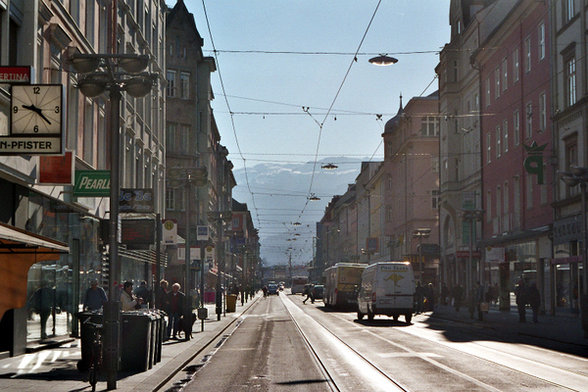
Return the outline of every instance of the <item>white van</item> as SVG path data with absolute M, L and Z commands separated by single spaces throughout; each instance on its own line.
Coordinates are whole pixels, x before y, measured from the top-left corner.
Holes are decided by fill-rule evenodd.
M 362 274 L 361 286 L 358 296 L 358 309 L 357 316 L 360 321 L 366 314 L 369 320 L 373 320 L 374 316 L 378 314 L 390 316 L 396 321 L 401 313 L 403 314 L 407 323 L 411 322 L 413 310 L 415 286 L 414 275 L 410 262 L 377 262 L 366 267 Z

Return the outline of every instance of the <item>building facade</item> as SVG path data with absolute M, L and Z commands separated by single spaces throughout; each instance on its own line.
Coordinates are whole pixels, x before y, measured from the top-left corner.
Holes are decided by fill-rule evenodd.
M 62 126 L 64 150 L 71 153 L 72 160 L 68 164 L 76 170 L 110 170 L 109 147 L 113 142 L 122 146 L 119 164 L 120 184 L 123 188 L 152 188 L 154 213 L 162 213 L 165 170 L 164 109 L 163 82 L 166 3 L 162 1 L 130 1 L 104 4 L 95 0 L 85 2 L 62 0 L 58 1 L 0 1 L 1 36 L 0 47 L 0 61 L 3 66 L 25 65 L 31 67 L 30 83 L 62 85 Z M 6 351 L 11 355 L 24 354 L 27 344 L 41 344 L 77 333 L 77 323 L 73 315 L 81 309 L 84 293 L 91 280 L 108 281 L 108 261 L 103 256 L 108 237 L 101 229 L 108 219 L 109 197 L 77 197 L 73 192 L 73 179 L 45 183 L 41 175 L 53 161 L 33 155 L 0 156 L 0 185 L 4 202 L 0 207 L 1 222 L 22 234 L 20 239 L 23 244 L 34 243 L 39 235 L 50 243 L 56 240 L 65 247 L 50 246 L 65 253 L 50 260 L 30 256 L 17 277 L 4 270 L 0 275 L 12 280 L 11 285 L 2 285 L 18 294 L 8 302 L 0 326 L 2 334 L 0 351 Z M 85 97 L 77 87 L 80 75 L 74 72 L 69 61 L 73 53 L 102 54 L 146 54 L 151 56 L 147 71 L 162 76 L 155 81 L 150 93 L 145 98 L 134 98 L 123 92 L 120 108 L 120 127 L 115 142 L 110 137 L 112 109 L 107 96 Z M 152 251 L 133 251 L 122 243 L 119 247 L 119 275 L 122 279 L 151 281 L 155 259 Z M 10 84 L 2 84 L 0 91 L 0 136 L 10 135 L 9 107 L 12 90 Z

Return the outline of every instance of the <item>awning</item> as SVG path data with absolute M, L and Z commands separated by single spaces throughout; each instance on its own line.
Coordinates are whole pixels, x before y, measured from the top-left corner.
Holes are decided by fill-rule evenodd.
M 28 272 L 31 266 L 36 263 L 49 260 L 58 260 L 62 254 L 70 252 L 67 244 L 14 227 L 0 223 L 0 319 L 8 309 L 20 308 L 26 305 Z
M 16 254 L 29 253 L 69 253 L 69 247 L 65 244 L 43 236 L 38 235 L 10 226 L 0 223 L 0 254 L 5 253 Z

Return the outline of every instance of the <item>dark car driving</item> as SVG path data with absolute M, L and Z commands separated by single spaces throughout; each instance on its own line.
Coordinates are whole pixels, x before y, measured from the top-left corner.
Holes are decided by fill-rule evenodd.
M 268 287 L 268 294 L 272 295 L 273 294 L 279 294 L 278 287 L 278 285 L 274 283 L 269 283 L 267 287 Z

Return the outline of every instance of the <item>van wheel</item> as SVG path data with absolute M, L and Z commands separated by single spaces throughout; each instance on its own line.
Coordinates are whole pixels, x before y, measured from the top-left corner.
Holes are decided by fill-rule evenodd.
M 411 313 L 407 313 L 406 315 L 405 313 L 405 320 L 407 324 L 410 324 L 412 319 L 412 315 Z
M 369 321 L 373 321 L 374 317 L 374 313 L 372 312 L 368 309 L 367 317 Z
M 364 315 L 364 314 L 359 311 L 357 313 L 357 319 L 361 321 L 363 319 Z

